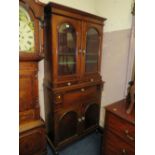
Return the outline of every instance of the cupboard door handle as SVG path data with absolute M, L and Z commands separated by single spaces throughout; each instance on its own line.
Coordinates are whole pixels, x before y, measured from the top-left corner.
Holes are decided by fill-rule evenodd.
M 86 90 L 83 88 L 82 87 L 81 92 L 84 92 Z
M 125 130 L 126 137 L 132 141 L 134 141 L 134 138 L 128 134 L 130 132 L 127 130 Z
M 87 50 L 83 49 L 83 55 L 85 55 L 86 51 Z
M 78 118 L 78 122 L 81 122 L 83 120 L 80 118 Z
M 85 117 L 82 117 L 83 122 L 85 119 Z

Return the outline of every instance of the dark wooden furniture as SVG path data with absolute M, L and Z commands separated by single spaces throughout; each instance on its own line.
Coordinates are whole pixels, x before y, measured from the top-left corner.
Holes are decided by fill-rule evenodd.
M 20 8 L 19 12 L 20 22 L 20 40 L 19 61 L 20 59 L 19 66 L 19 155 L 41 155 L 46 154 L 46 146 L 45 127 L 44 123 L 40 117 L 39 105 L 38 92 L 38 61 L 42 59 L 43 47 L 44 46 L 43 41 L 43 27 L 41 27 L 41 21 L 40 21 L 43 16 L 43 11 L 44 11 L 43 7 L 34 1 L 30 0 L 20 0 Z
M 103 30 L 103 23 L 105 19 L 97 16 L 73 9 L 52 3 L 49 3 L 45 8 L 45 34 L 46 49 L 45 56 L 45 73 L 44 84 L 46 125 L 48 136 L 48 140 L 52 147 L 57 151 L 67 144 L 72 142 L 98 128 L 99 124 L 100 103 L 101 95 L 101 91 L 103 86 L 103 82 L 101 78 L 100 72 L 101 56 L 102 42 Z
M 105 155 L 134 155 L 135 153 L 135 113 L 133 110 L 131 114 L 127 114 L 126 111 L 127 108 L 126 99 L 119 101 L 106 107 L 105 127 L 104 132 L 102 150 L 102 154 Z

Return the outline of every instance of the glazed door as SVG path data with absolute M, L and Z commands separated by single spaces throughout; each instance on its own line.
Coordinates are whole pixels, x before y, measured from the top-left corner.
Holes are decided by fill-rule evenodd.
M 78 79 L 80 71 L 80 61 L 79 50 L 81 46 L 80 42 L 81 34 L 81 22 L 77 20 L 70 18 L 57 15 L 53 15 L 52 18 L 53 23 L 52 30 L 53 38 L 52 43 L 53 51 L 52 49 L 53 59 L 54 81 L 58 80 L 59 81 L 66 81 L 72 79 Z
M 101 47 L 102 37 L 102 26 L 97 24 L 89 23 L 84 23 L 83 30 L 83 52 L 82 50 L 83 56 L 83 74 L 86 75 L 94 74 L 98 74 L 100 70 Z

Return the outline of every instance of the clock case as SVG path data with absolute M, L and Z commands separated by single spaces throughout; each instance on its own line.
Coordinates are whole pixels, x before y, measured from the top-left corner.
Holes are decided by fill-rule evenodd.
M 41 60 L 44 56 L 44 28 L 43 30 L 44 24 L 44 17 L 43 4 L 37 1 L 29 0 L 20 0 L 20 6 L 22 6 L 27 11 L 30 16 L 31 19 L 34 23 L 34 42 L 35 46 L 34 47 L 34 51 L 30 53 L 31 52 L 21 51 L 19 53 L 19 57 L 22 62 L 22 60 L 26 61 L 30 61 L 32 60 L 37 61 Z
M 19 154 L 22 155 L 28 155 L 33 154 L 38 155 L 42 155 L 46 154 L 46 147 L 45 128 L 44 121 L 41 119 L 40 114 L 39 102 L 38 91 L 38 61 L 42 59 L 43 58 L 44 46 L 44 33 L 43 29 L 44 25 L 44 6 L 38 2 L 31 0 L 20 0 L 19 5 L 23 7 L 28 13 L 30 17 L 34 23 L 34 28 L 35 48 L 33 53 L 31 53 L 24 51 L 20 51 L 19 54 Z

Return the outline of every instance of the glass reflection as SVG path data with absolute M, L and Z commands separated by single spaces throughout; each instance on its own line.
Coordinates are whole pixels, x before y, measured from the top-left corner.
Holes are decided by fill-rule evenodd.
M 96 72 L 98 68 L 98 59 L 99 43 L 99 35 L 96 29 L 94 28 L 90 28 L 87 33 L 86 42 L 86 57 L 85 72 Z
M 76 32 L 74 28 L 70 25 L 66 23 L 65 23 L 61 25 L 58 32 L 58 74 L 61 75 L 66 75 L 75 74 L 76 70 Z

